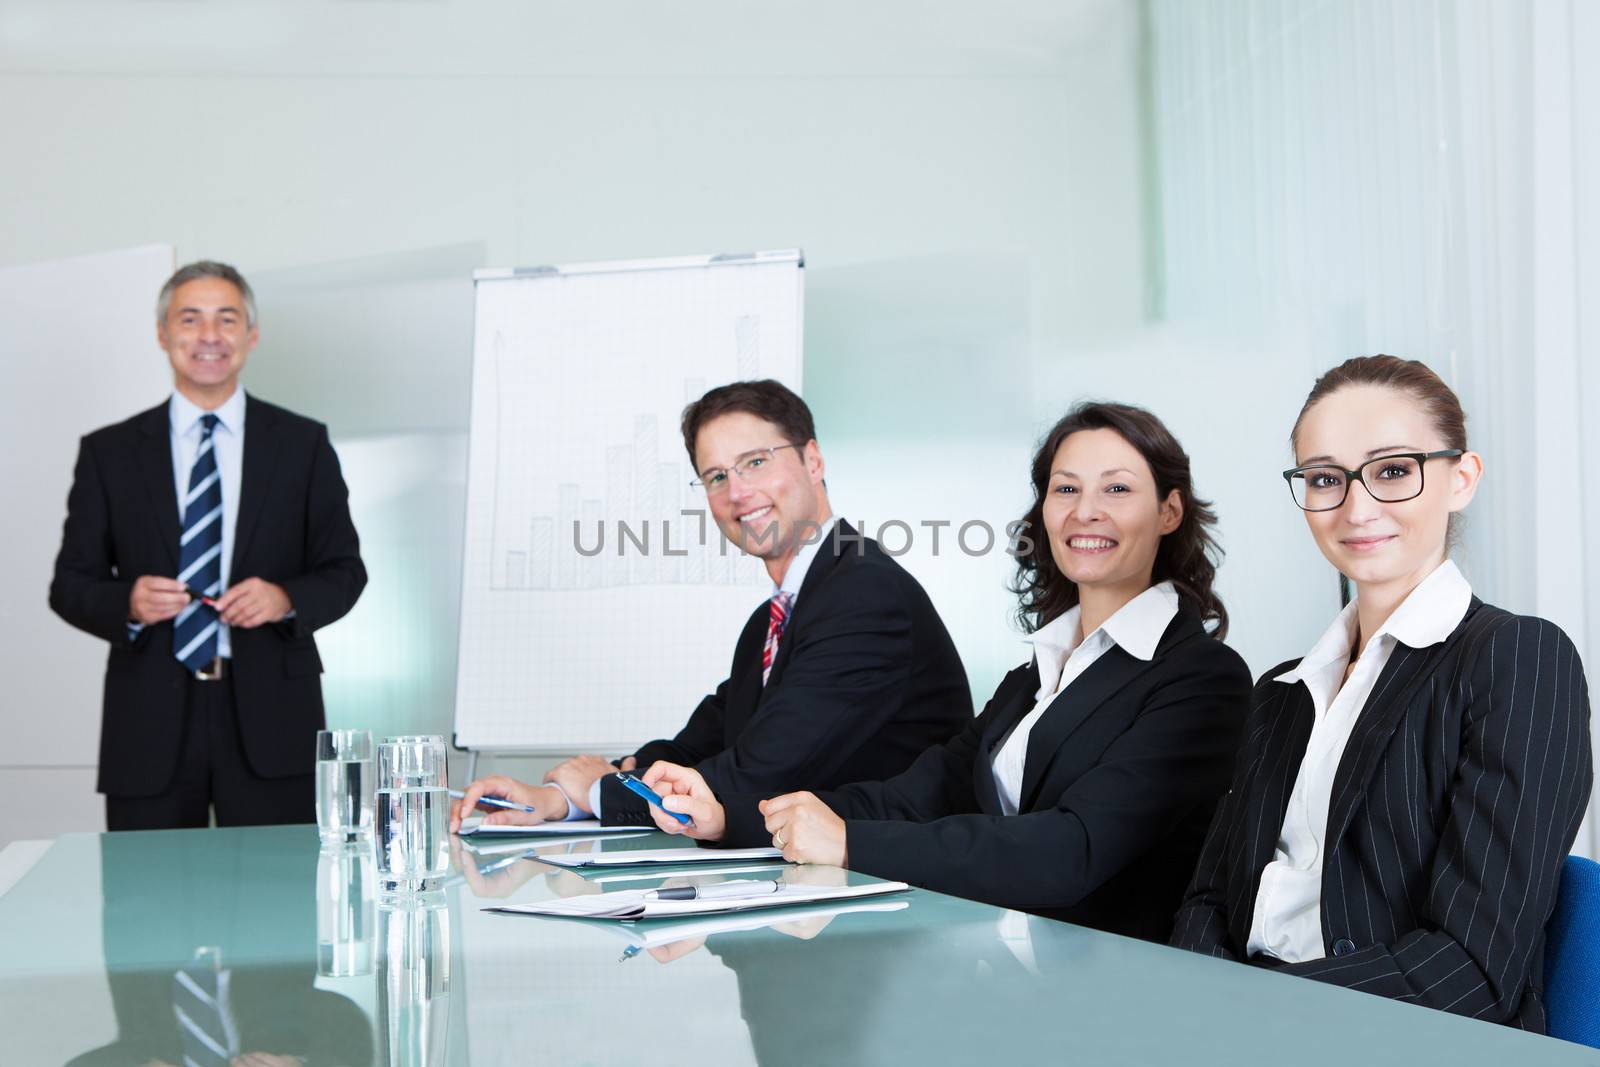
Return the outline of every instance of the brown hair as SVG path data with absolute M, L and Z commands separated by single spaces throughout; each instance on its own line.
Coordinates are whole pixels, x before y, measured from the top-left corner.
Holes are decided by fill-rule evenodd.
M 1223 553 L 1212 532 L 1217 520 L 1210 503 L 1195 496 L 1189 456 L 1158 417 L 1139 407 L 1107 402 L 1083 402 L 1073 408 L 1044 436 L 1032 461 L 1033 504 L 1022 520 L 1021 531 L 1043 531 L 1043 509 L 1055 454 L 1067 437 L 1082 430 L 1112 429 L 1140 453 L 1152 471 L 1161 500 L 1177 489 L 1182 508 L 1181 525 L 1160 540 L 1151 575 L 1152 585 L 1171 580 L 1181 597 L 1208 622 L 1215 622 L 1214 633 L 1219 639 L 1226 636 L 1229 616 L 1213 587 L 1217 565 Z M 1078 585 L 1056 567 L 1047 536 L 1028 539 L 1030 550 L 1017 553 L 1017 573 L 1010 590 L 1019 596 L 1018 619 L 1026 631 L 1034 632 L 1079 603 Z
M 1447 448 L 1468 451 L 1465 413 L 1455 393 L 1424 363 L 1383 354 L 1350 358 L 1318 377 L 1304 403 L 1291 432 L 1291 448 L 1297 450 L 1298 432 L 1308 412 L 1319 401 L 1347 386 L 1372 385 L 1396 389 L 1408 394 L 1425 409 Z
M 698 433 L 705 424 L 722 415 L 739 412 L 748 413 L 776 425 L 789 445 L 804 445 L 815 438 L 814 420 L 808 406 L 796 393 L 774 379 L 735 382 L 714 388 L 686 407 L 682 415 L 681 426 L 684 443 L 692 465 L 696 465 L 695 446 Z

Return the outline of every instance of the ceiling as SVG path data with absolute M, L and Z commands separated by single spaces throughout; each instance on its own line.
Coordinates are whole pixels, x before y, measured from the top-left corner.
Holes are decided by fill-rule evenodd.
M 225 4 L 201 0 L 6 0 L 0 7 L 0 74 L 180 77 L 498 78 L 739 77 L 1055 77 L 1068 69 L 1076 52 L 1096 46 L 1107 30 L 1139 16 L 1137 0 L 733 0 L 241 0 Z

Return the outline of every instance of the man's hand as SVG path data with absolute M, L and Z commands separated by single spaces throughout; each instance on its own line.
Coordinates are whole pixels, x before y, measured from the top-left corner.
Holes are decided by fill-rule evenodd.
M 691 839 L 713 842 L 721 840 L 725 832 L 725 810 L 699 772 L 664 761 L 655 761 L 641 780 L 662 796 L 666 810 L 690 815 L 691 823 L 683 824 L 667 816 L 653 805 L 649 805 L 650 814 L 658 827 L 667 833 L 688 835 Z
M 171 578 L 146 575 L 138 578 L 134 583 L 129 595 L 129 619 L 144 625 L 150 625 L 174 618 L 191 602 L 184 583 Z
M 615 773 L 615 769 L 610 762 L 599 756 L 591 755 L 580 755 L 565 761 L 554 768 L 544 776 L 544 782 L 557 784 L 564 790 L 574 806 L 585 813 L 592 815 L 589 805 L 589 794 L 594 782 L 607 774 Z
M 247 629 L 281 620 L 293 608 L 288 594 L 279 586 L 259 578 L 250 578 L 234 585 L 216 601 L 216 608 L 222 622 L 230 626 Z
M 452 803 L 450 825 L 451 833 L 458 832 L 463 819 L 474 813 L 479 798 L 486 796 L 496 797 L 536 808 L 536 813 L 532 813 L 494 808 L 485 808 L 484 824 L 534 825 L 547 821 L 559 821 L 566 817 L 567 805 L 557 788 L 546 786 L 533 786 L 505 776 L 493 775 L 475 781 L 466 787 L 463 798 Z
M 847 866 L 846 823 L 811 792 L 797 792 L 762 801 L 758 807 L 765 818 L 766 829 L 773 834 L 773 845 L 783 850 L 783 857 L 790 862 L 827 865 L 843 867 Z

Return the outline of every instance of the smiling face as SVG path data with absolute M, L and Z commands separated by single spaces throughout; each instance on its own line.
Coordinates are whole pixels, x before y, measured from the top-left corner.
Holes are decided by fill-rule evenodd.
M 1460 457 L 1428 459 L 1422 469 L 1422 493 L 1400 503 L 1375 501 L 1363 485 L 1352 481 L 1342 505 L 1329 511 L 1305 512 L 1305 519 L 1324 557 L 1368 595 L 1381 589 L 1410 590 L 1437 567 L 1446 557 L 1449 516 L 1469 504 L 1482 473 L 1481 458 L 1469 451 Z M 1296 466 L 1325 462 L 1350 469 L 1391 453 L 1436 451 L 1449 448 L 1423 404 L 1401 389 L 1378 385 L 1351 385 L 1330 393 L 1305 412 L 1296 437 Z
M 783 572 L 799 547 L 797 535 L 815 537 L 815 527 L 831 515 L 823 482 L 824 464 L 814 440 L 801 447 L 789 446 L 779 426 L 751 414 L 736 411 L 713 418 L 700 428 L 695 439 L 695 465 L 702 479 L 707 480 L 707 502 L 722 535 L 743 551 L 764 560 L 775 581 L 781 581 Z M 738 464 L 745 464 L 743 476 L 732 469 Z
M 1183 519 L 1179 492 L 1175 489 L 1161 497 L 1147 460 L 1124 438 L 1111 428 L 1073 432 L 1056 449 L 1043 506 L 1043 523 L 1049 535 L 1052 557 L 1058 569 L 1078 586 L 1081 595 L 1098 589 L 1130 598 L 1148 587 L 1161 538 L 1176 529 Z
M 158 327 L 158 342 L 167 353 L 174 371 L 176 389 L 202 409 L 212 410 L 228 399 L 236 388 L 238 376 L 258 339 L 257 327 L 248 325 L 244 300 L 237 286 L 221 278 L 203 277 L 188 281 L 174 289 L 165 320 Z

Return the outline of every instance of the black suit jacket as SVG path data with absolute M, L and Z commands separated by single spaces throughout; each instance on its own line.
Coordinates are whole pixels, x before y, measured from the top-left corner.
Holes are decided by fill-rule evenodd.
M 1540 1032 L 1546 1028 L 1542 994 L 1544 929 L 1553 909 L 1561 866 L 1587 805 L 1593 776 L 1586 681 L 1576 649 L 1560 628 L 1542 619 L 1515 616 L 1474 599 L 1462 623 L 1444 642 L 1420 649 L 1397 644 L 1355 726 L 1334 777 L 1322 882 L 1321 913 L 1325 958 L 1280 967 L 1290 973 Z M 1262 870 L 1272 859 L 1312 726 L 1313 706 L 1306 686 L 1273 681 L 1297 661 L 1270 670 L 1254 690 L 1253 710 L 1228 797 L 1221 805 L 1176 925 L 1172 944 L 1225 958 L 1244 959 Z
M 1040 681 L 1035 663 L 1025 664 L 1006 675 L 983 713 L 953 740 L 925 751 L 909 770 L 886 781 L 861 782 L 818 796 L 846 821 L 849 867 L 881 877 L 1146 939 L 1165 940 L 1219 796 L 1224 793 L 1248 704 L 1250 672 L 1238 654 L 1206 634 L 1198 616 L 1186 607 L 1173 618 L 1148 663 L 1113 645 L 1048 707 L 1029 735 L 1018 815 L 1003 816 L 992 768 L 993 753 L 1015 724 L 1032 710 Z M 725 797 L 729 843 L 750 845 L 770 843 L 753 797 Z
M 173 576 L 177 573 L 180 527 L 171 454 L 168 405 L 164 403 L 121 423 L 92 432 L 81 443 L 50 595 L 50 607 L 68 623 L 110 642 L 104 690 L 98 790 L 116 796 L 160 794 L 172 780 L 180 750 L 185 702 L 185 671 L 174 657 L 171 621 L 147 627 L 130 643 L 127 633 L 129 593 L 139 575 Z M 324 725 L 319 656 L 312 632 L 349 612 L 367 580 L 339 466 L 324 425 L 247 396 L 240 496 L 229 581 L 258 577 L 282 586 L 290 598 L 295 616 L 285 622 L 231 631 L 233 685 L 244 751 L 251 768 L 264 778 L 308 774 L 314 769 L 314 733 Z
M 770 608 L 764 600 L 747 621 L 735 647 L 729 677 L 699 704 L 682 730 L 673 739 L 651 741 L 635 753 L 640 770 L 657 759 L 697 768 L 716 792 L 777 793 L 834 786 L 866 777 L 883 777 L 903 771 L 927 746 L 943 742 L 972 721 L 971 696 L 964 670 L 947 630 L 921 585 L 878 545 L 840 519 L 821 545 L 805 576 L 765 687 L 760 676 Z M 609 776 L 601 784 L 604 822 L 653 824 L 643 803 Z

